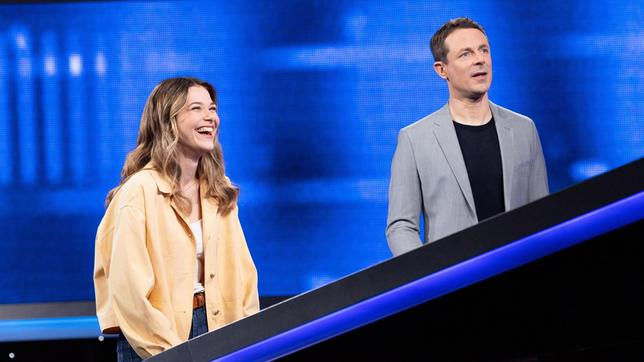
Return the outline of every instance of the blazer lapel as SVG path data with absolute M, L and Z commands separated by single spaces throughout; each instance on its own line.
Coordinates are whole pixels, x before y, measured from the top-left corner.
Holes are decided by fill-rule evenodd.
M 502 162 L 502 163 L 504 198 L 505 210 L 510 210 L 511 200 L 511 189 L 513 174 L 513 161 L 514 139 L 511 124 L 507 119 L 500 116 L 496 105 L 490 102 L 490 107 L 495 121 Z
M 462 154 L 460 146 L 449 110 L 449 106 L 447 104 L 438 111 L 438 118 L 434 123 L 434 134 L 449 165 L 458 182 L 460 188 L 472 212 L 476 215 L 473 196 L 464 160 Z

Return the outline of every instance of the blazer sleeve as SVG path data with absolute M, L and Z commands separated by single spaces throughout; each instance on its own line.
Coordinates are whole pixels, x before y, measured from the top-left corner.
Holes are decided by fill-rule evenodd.
M 114 228 L 109 284 L 112 306 L 120 328 L 137 354 L 144 358 L 157 354 L 182 342 L 173 326 L 164 314 L 153 306 L 148 299 L 155 282 L 155 277 L 146 245 L 145 212 L 134 206 L 121 206 Z
M 530 172 L 528 201 L 531 202 L 535 200 L 546 196 L 549 194 L 549 190 L 546 166 L 543 152 L 539 136 L 535 124 L 531 121 L 532 129 L 532 152 L 533 152 Z
M 239 255 L 242 268 L 242 281 L 243 285 L 242 289 L 243 317 L 259 312 L 258 280 L 257 271 L 251 256 L 241 225 L 238 215 L 238 209 L 236 206 L 233 211 L 235 232 L 240 242 L 241 242 L 240 255 Z
M 116 321 L 111 307 L 108 283 L 109 267 L 111 252 L 111 245 L 113 226 L 110 224 L 109 215 L 106 215 L 98 228 L 95 245 L 94 274 L 95 299 L 97 315 L 101 332 L 107 334 L 116 333 L 118 325 Z
M 392 161 L 389 191 L 389 198 L 386 234 L 387 241 L 392 254 L 396 256 L 421 246 L 420 233 L 420 215 L 422 207 L 422 197 L 421 186 L 412 146 L 409 138 L 404 129 L 399 132 L 397 147 Z

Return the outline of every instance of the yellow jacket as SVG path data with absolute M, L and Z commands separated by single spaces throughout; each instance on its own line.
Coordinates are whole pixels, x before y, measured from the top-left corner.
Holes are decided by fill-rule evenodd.
M 98 228 L 96 239 L 94 277 L 97 314 L 101 330 L 105 333 L 121 330 L 137 353 L 144 358 L 157 354 L 188 339 L 192 320 L 192 304 L 196 262 L 196 244 L 186 218 L 168 196 L 171 188 L 167 179 L 157 172 L 147 167 L 131 177 L 122 187 L 111 202 Z M 204 198 L 205 185 L 201 184 L 201 199 L 204 258 L 204 281 L 208 327 L 210 331 L 259 311 L 256 269 L 249 252 L 238 217 L 237 207 L 223 218 L 219 213 L 216 202 L 210 198 Z

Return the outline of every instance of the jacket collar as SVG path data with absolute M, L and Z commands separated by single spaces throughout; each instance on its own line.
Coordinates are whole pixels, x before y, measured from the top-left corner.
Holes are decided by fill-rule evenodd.
M 145 170 L 149 170 L 159 192 L 165 196 L 169 195 L 172 191 L 171 183 L 169 179 L 158 171 L 150 161 L 143 169 Z M 217 202 L 213 198 L 207 197 L 208 183 L 203 179 L 199 180 L 200 186 L 200 197 L 202 209 L 202 212 L 214 211 L 216 214 L 218 209 Z M 178 211 L 180 210 L 173 201 L 172 206 Z
M 437 113 L 434 131 L 435 135 L 462 192 L 472 212 L 476 214 L 473 195 L 466 168 L 449 108 L 449 104 L 445 104 Z M 494 118 L 501 154 L 502 162 L 503 182 L 505 207 L 507 211 L 511 202 L 510 186 L 512 183 L 512 174 L 513 156 L 511 150 L 513 150 L 513 135 L 511 123 L 503 114 L 497 105 L 489 101 L 491 112 Z
M 476 215 L 473 195 L 467 172 L 454 125 L 452 119 L 448 104 L 446 104 L 437 112 L 437 116 L 434 122 L 434 134 L 447 161 L 452 171 L 472 213 Z
M 172 189 L 171 185 L 170 180 L 158 171 L 151 161 L 142 169 L 149 170 L 152 177 L 160 193 L 167 195 L 171 193 Z
M 490 107 L 495 121 L 501 156 L 502 163 L 504 198 L 505 210 L 509 210 L 512 203 L 511 196 L 512 196 L 510 184 L 512 186 L 513 178 L 514 153 L 512 151 L 516 149 L 514 142 L 514 135 L 512 123 L 508 118 L 504 117 L 505 112 L 502 112 L 500 107 L 490 102 Z

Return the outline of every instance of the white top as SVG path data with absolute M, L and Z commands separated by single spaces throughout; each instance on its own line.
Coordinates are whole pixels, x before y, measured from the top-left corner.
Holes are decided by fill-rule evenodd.
M 196 259 L 197 257 L 195 280 L 194 289 L 193 287 L 194 293 L 197 293 L 206 290 L 200 280 L 200 277 L 203 273 L 203 238 L 202 233 L 201 220 L 199 220 L 189 225 L 189 226 L 195 238 L 197 248 L 197 252 Z

